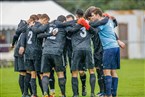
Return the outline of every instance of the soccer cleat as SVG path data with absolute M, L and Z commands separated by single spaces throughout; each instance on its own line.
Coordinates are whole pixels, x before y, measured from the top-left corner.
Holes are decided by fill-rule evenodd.
M 42 97 L 49 97 L 51 96 L 45 95 Z
M 92 92 L 90 97 L 96 97 L 94 93 L 93 94 Z
M 26 95 L 22 95 L 22 97 L 30 97 L 32 96 Z
M 39 97 L 36 95 L 37 96 L 34 95 L 30 96 L 33 97 Z
M 55 92 L 51 92 L 49 97 L 55 97 Z
M 44 92 L 44 93 L 43 97 L 51 97 L 49 96 L 48 96 L 47 92 Z
M 86 90 L 86 86 L 83 86 L 82 89 L 82 96 L 86 96 L 87 94 Z
M 96 94 L 96 96 L 100 97 L 104 97 L 104 93 L 99 92 L 99 93 Z
M 74 97 L 78 97 L 78 95 L 73 95 L 75 96 L 71 96 Z

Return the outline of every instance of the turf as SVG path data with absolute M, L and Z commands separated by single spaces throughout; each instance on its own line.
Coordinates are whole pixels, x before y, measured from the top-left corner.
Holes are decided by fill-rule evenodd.
M 119 82 L 118 97 L 145 97 L 144 93 L 145 91 L 145 71 L 144 73 L 145 68 L 145 64 L 144 62 L 145 60 L 126 60 L 122 59 L 121 62 L 121 70 L 118 71 L 119 78 Z M 18 84 L 18 73 L 14 72 L 12 67 L 10 68 L 1 68 L 0 71 L 0 97 L 21 97 L 21 93 Z M 69 67 L 67 70 L 67 76 L 66 93 L 67 97 L 72 97 L 71 79 L 71 74 L 70 76 Z M 90 93 L 89 76 L 88 72 L 87 75 L 87 96 L 85 97 L 89 97 Z M 55 84 L 56 90 L 56 97 L 60 94 L 60 91 L 57 80 L 56 81 L 56 86 Z M 41 92 L 39 88 L 39 85 L 37 85 L 38 93 L 39 97 L 43 97 L 41 95 Z M 96 84 L 96 94 L 99 90 L 98 89 L 98 84 Z M 81 87 L 81 84 L 79 81 L 79 87 Z M 79 90 L 81 95 L 81 88 Z M 81 97 L 80 95 L 79 97 Z

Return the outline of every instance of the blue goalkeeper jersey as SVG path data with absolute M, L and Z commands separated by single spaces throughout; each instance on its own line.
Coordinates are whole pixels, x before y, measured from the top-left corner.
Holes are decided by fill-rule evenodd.
M 99 34 L 103 47 L 103 49 L 107 49 L 112 48 L 119 47 L 118 43 L 117 42 L 114 30 L 114 25 L 113 21 L 109 19 L 108 21 L 109 22 L 104 25 L 98 27 L 100 28 Z

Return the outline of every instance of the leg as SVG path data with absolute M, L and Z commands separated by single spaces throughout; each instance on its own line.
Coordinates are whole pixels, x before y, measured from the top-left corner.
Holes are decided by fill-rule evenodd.
M 36 71 L 31 71 L 31 81 L 30 82 L 33 94 L 33 96 L 37 96 L 37 91 L 36 78 Z
M 49 79 L 50 73 L 48 71 L 47 73 L 43 73 L 42 83 L 44 94 L 46 97 L 48 96 L 48 91 Z
M 91 92 L 91 97 L 95 97 L 94 91 L 95 89 L 96 81 L 96 77 L 94 73 L 94 69 L 89 69 L 90 76 L 90 80 Z
M 82 96 L 86 96 L 87 92 L 86 91 L 86 73 L 83 71 L 79 71 L 80 77 L 82 84 Z
M 72 84 L 73 96 L 73 97 L 77 96 L 76 97 L 78 96 L 78 77 L 77 79 L 78 75 L 78 71 L 72 71 Z
M 99 95 L 103 95 L 105 86 L 104 83 L 104 74 L 102 69 L 98 67 L 96 67 L 96 70 L 98 79 L 98 83 L 100 91 L 98 94 Z
M 118 76 L 116 70 L 111 70 L 112 80 L 112 96 L 115 97 L 117 96 L 117 92 L 118 84 Z
M 42 77 L 43 75 L 39 73 L 41 72 L 37 72 L 37 75 L 39 84 L 42 94 L 45 92 L 43 92 L 42 81 Z
M 24 79 L 26 75 L 26 72 L 20 72 L 19 77 L 19 85 L 22 93 L 23 95 L 24 89 Z
M 64 77 L 64 72 L 57 72 L 58 80 L 59 86 L 61 90 L 62 96 L 62 97 L 66 97 L 65 93 L 65 89 L 66 79 Z
M 24 79 L 24 91 L 23 95 L 28 95 L 28 89 L 30 85 L 31 84 L 29 84 L 31 79 L 31 75 L 29 71 L 28 70 Z M 31 91 L 31 90 L 30 89 L 30 91 Z
M 106 89 L 105 94 L 107 97 L 111 97 L 111 91 L 112 81 L 111 70 L 110 69 L 106 69 L 104 70 L 103 70 L 105 77 L 105 86 L 106 88 L 105 91 Z
M 54 96 L 55 94 L 55 82 L 54 73 L 54 69 L 52 69 L 50 73 L 49 81 L 50 89 L 50 95 Z

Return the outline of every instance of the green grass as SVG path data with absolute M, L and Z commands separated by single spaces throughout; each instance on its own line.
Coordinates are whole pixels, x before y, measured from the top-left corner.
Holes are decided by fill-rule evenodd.
M 144 93 L 145 91 L 145 71 L 144 73 L 145 68 L 145 64 L 144 62 L 145 60 L 121 60 L 121 70 L 118 71 L 119 78 L 119 82 L 118 97 L 145 97 Z M 14 68 L 2 68 L 4 69 L 0 69 L 0 97 L 21 97 L 21 93 L 18 84 L 18 73 L 14 72 L 13 69 Z M 71 97 L 72 96 L 71 81 L 71 76 L 69 72 L 69 69 L 67 69 L 67 76 L 66 93 L 67 97 Z M 87 97 L 89 97 L 90 93 L 89 78 L 88 72 L 87 74 Z M 56 81 L 56 86 L 55 84 L 56 90 L 56 97 L 59 95 L 60 91 L 57 80 Z M 38 95 L 41 97 L 41 92 L 38 85 L 37 84 Z M 98 91 L 98 86 L 96 83 L 96 94 Z M 81 87 L 81 84 L 79 81 L 79 87 Z M 81 88 L 80 89 L 80 95 L 81 93 Z

